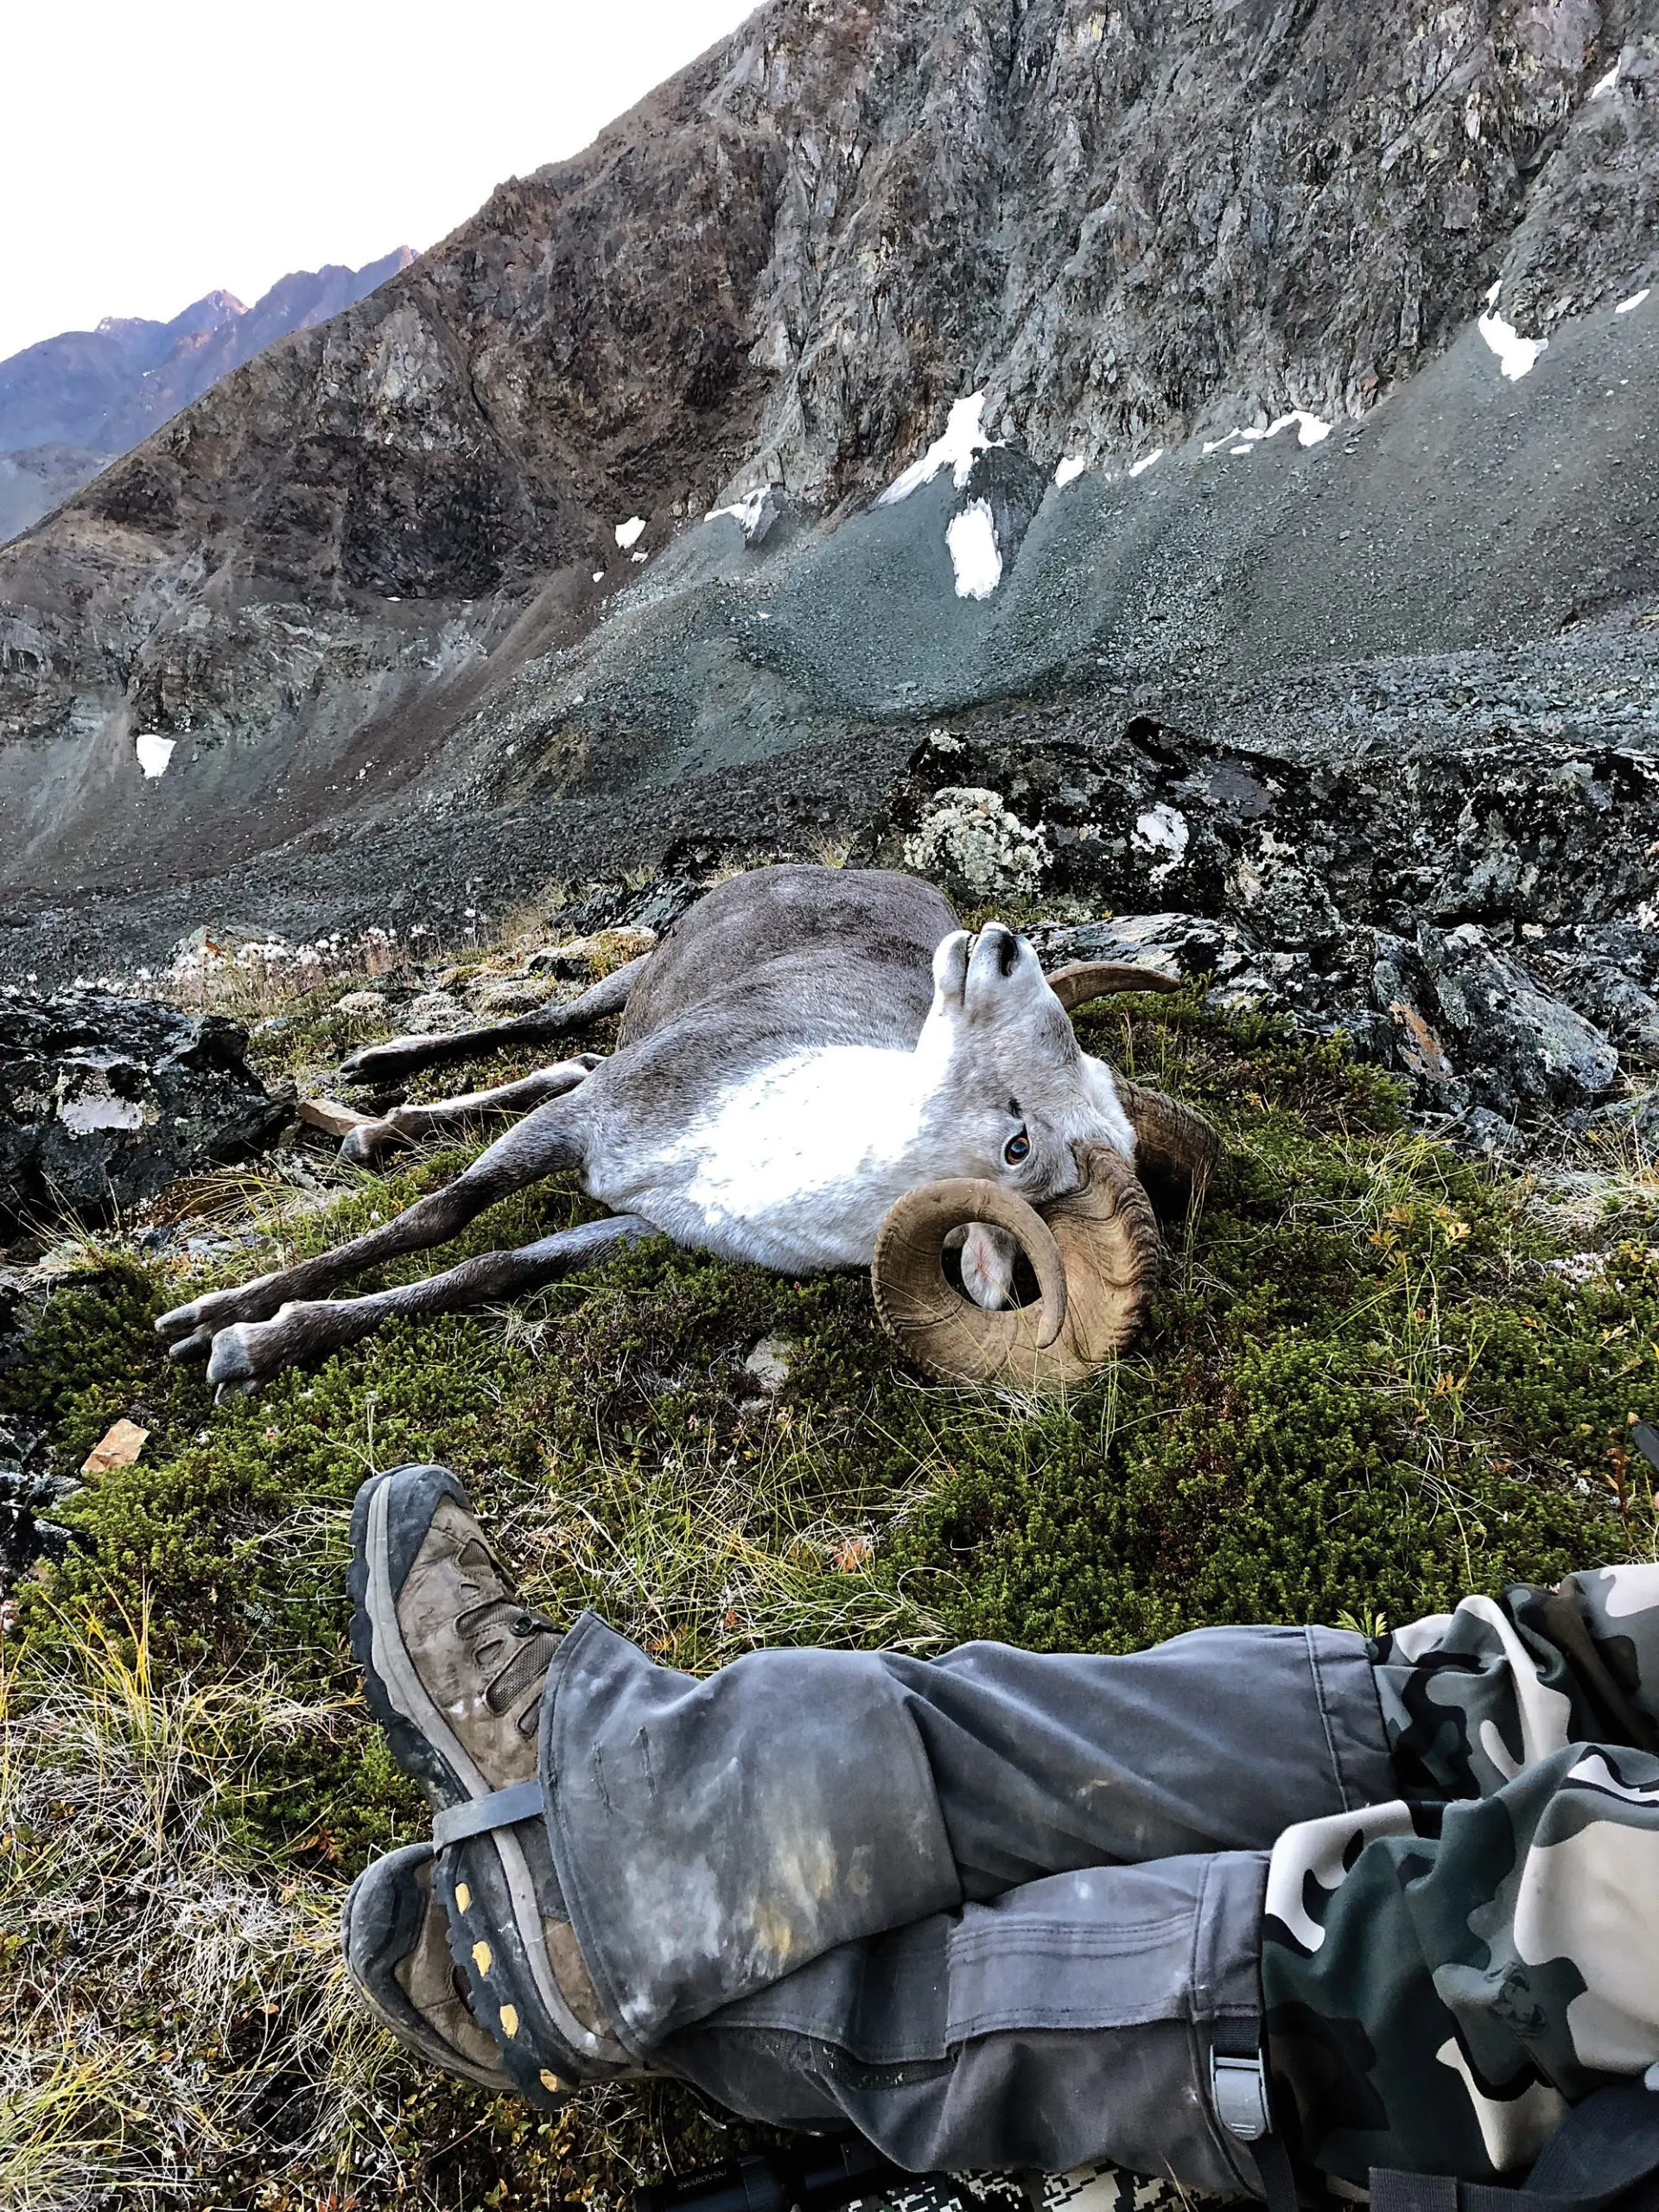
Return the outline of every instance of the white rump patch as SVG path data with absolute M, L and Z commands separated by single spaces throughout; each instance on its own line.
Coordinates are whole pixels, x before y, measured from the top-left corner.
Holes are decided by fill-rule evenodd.
M 1055 468 L 1053 480 L 1057 487 L 1063 488 L 1085 471 L 1087 464 L 1083 456 L 1067 456 L 1061 459 Z
M 976 454 L 998 442 L 985 436 L 981 424 L 986 394 L 982 390 L 956 403 L 950 409 L 945 432 L 879 497 L 877 505 L 896 505 L 931 480 L 944 467 L 951 467 L 956 488 L 965 488 Z
M 1510 380 L 1517 380 L 1529 373 L 1548 343 L 1548 339 L 1529 339 L 1519 336 L 1513 326 L 1494 310 L 1480 315 L 1476 325 L 1485 343 L 1497 358 L 1503 375 Z
M 1649 296 L 1650 287 L 1644 287 L 1618 304 L 1613 311 L 1620 315 L 1630 313 L 1640 306 Z
M 635 516 L 616 526 L 614 533 L 616 543 L 624 550 L 632 548 L 647 527 L 645 518 Z
M 954 567 L 956 594 L 960 598 L 987 599 L 994 594 L 1002 577 L 1002 562 L 989 502 L 980 499 L 953 517 L 947 527 L 946 540 Z
M 157 734 L 142 734 L 136 738 L 136 753 L 138 763 L 146 779 L 159 779 L 166 772 L 176 747 L 177 740 Z
M 1131 478 L 1138 477 L 1154 465 L 1163 455 L 1164 448 L 1160 447 L 1129 466 L 1128 473 Z

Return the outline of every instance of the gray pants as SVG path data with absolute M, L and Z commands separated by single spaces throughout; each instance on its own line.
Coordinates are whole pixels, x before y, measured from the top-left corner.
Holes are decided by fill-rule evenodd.
M 543 1707 L 542 1764 L 556 1868 L 582 1952 L 621 2039 L 634 2056 L 696 2084 L 734 2112 L 791 2126 L 853 2126 L 912 2171 L 1031 2166 L 1055 2171 L 1101 2158 L 1213 2190 L 1257 2187 L 1247 2146 L 1219 2124 L 1209 2091 L 1211 2051 L 1254 2050 L 1260 2024 L 1262 1907 L 1269 1849 L 1287 1826 L 1391 1799 L 1398 1793 L 1367 1646 L 1359 1637 L 1318 1629 L 1204 1630 L 1134 1656 L 1041 1656 L 981 1643 L 928 1662 L 891 1655 L 779 1649 L 755 1652 L 702 1681 L 658 1667 L 589 1615 L 561 1645 Z

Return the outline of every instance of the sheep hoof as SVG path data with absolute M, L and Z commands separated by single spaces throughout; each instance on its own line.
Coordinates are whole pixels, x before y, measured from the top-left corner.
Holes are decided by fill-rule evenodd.
M 221 1329 L 213 1337 L 207 1380 L 215 1389 L 215 1402 L 221 1402 L 226 1396 L 251 1392 L 260 1380 L 253 1327 L 247 1324 L 238 1324 Z
M 373 1166 L 380 1154 L 391 1147 L 408 1141 L 388 1119 L 364 1122 L 349 1132 L 341 1141 L 338 1156 L 343 1161 L 355 1166 Z

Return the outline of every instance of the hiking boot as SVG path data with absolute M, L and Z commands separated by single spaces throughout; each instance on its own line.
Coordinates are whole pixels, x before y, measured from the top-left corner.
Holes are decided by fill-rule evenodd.
M 508 1573 L 484 1537 L 460 1481 L 442 1467 L 410 1465 L 371 1478 L 359 1491 L 352 1522 L 352 1645 L 365 1673 L 367 1702 L 387 1735 L 398 1764 L 421 1783 L 435 1808 L 444 1808 L 535 1778 L 540 1696 L 560 1637 L 556 1628 L 522 1606 Z
M 634 2070 L 608 2024 L 573 1936 L 553 1865 L 537 1764 L 541 1694 L 561 1637 L 553 1624 L 525 1609 L 474 1515 L 464 1488 L 448 1469 L 410 1465 L 371 1478 L 359 1491 L 352 1521 L 352 1646 L 364 1669 L 367 1700 L 401 1768 L 421 1783 L 435 1809 L 431 1885 L 447 1916 L 455 1964 L 465 1978 L 472 2015 L 493 2037 L 513 2085 L 543 2105 L 550 2076 L 561 2088 Z

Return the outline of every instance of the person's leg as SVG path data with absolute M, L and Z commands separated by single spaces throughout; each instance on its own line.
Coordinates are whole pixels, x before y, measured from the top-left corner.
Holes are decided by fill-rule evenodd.
M 543 1712 L 543 1764 L 554 1852 L 578 1940 L 624 2041 L 635 2050 L 764 1986 L 826 1949 L 1069 1869 L 1270 1846 L 1292 1824 L 1403 1796 L 1478 1796 L 1568 1741 L 1601 1740 L 1659 1751 L 1659 1567 L 1630 1567 L 1580 1573 L 1552 1592 L 1519 1586 L 1368 1644 L 1333 1630 L 1271 1628 L 1202 1630 L 1135 1656 L 1034 1655 L 995 1643 L 970 1643 L 936 1661 L 806 1649 L 758 1651 L 700 1681 L 658 1667 L 591 1617 L 575 1624 L 556 1660 Z
M 1655 1590 L 1626 1570 L 1586 1579 L 1549 1632 L 1515 1624 L 1553 1599 L 1522 1592 L 1492 1620 L 1473 1605 L 1369 1651 L 1361 1639 L 1304 1630 L 1205 1631 L 1131 1659 L 1038 1656 L 979 1644 L 929 1663 L 879 1653 L 758 1652 L 702 1682 L 658 1668 L 589 1616 L 562 1639 L 527 1615 L 492 1646 L 476 1624 L 513 1606 L 457 1484 L 437 1471 L 402 1470 L 367 1487 L 360 1513 L 358 1647 L 400 1757 L 418 1768 L 420 1746 L 489 1704 L 467 1671 L 484 1654 L 510 1699 L 519 1745 L 499 1773 L 444 1769 L 434 1793 L 461 1826 L 440 1841 L 437 1880 L 478 2014 L 499 2035 L 515 2078 L 552 2088 L 630 2063 L 689 2074 L 747 2109 L 804 2122 L 840 2116 L 894 2143 L 959 2145 L 975 2114 L 1001 2111 L 1064 2145 L 1075 2113 L 1068 2069 L 1101 2083 L 1106 2039 L 1117 2038 L 1115 2070 L 1192 2119 L 1192 2181 L 1216 2145 L 1204 2088 L 1206 2034 L 1230 2012 L 1230 1975 L 1190 1973 L 1144 2003 L 1148 1897 L 1168 1873 L 1104 1862 L 1188 1859 L 1228 1909 L 1211 1919 L 1220 1956 L 1255 1959 L 1250 1846 L 1313 1815 L 1329 1820 L 1399 1795 L 1377 1685 L 1409 1716 L 1420 1692 L 1477 1742 L 1516 1730 L 1541 1677 L 1564 1669 L 1573 1726 L 1600 1670 L 1624 1682 L 1639 1727 Z M 1135 2105 L 1124 2089 L 1091 2153 L 1124 2157 Z M 980 1988 L 1015 2009 L 980 2017 L 959 1998 L 973 1952 Z M 1174 2022 L 1184 2052 L 1179 2081 L 1154 2054 Z M 1205 1910 L 1192 1897 L 1162 1917 L 1196 1932 Z M 392 1659 L 416 1678 L 407 1714 Z M 894 2059 L 862 2039 L 873 2018 Z M 543 2063 L 550 2019 L 565 2039 Z M 539 1752 L 524 1734 L 539 1705 Z M 1481 1783 L 1449 1769 L 1446 1789 Z M 511 1634 L 540 1641 L 514 1656 Z
M 1381 1638 L 1371 1648 L 1376 1683 L 1399 1795 L 1410 1799 L 1491 1795 L 1531 1764 L 1572 1743 L 1605 1741 L 1659 1753 L 1659 1566 L 1640 1565 L 1592 1570 L 1569 1576 L 1554 1589 L 1512 1585 L 1501 1599 L 1466 1598 L 1452 1613 L 1421 1620 Z
M 1141 2174 L 1173 2176 L 1188 2189 L 1235 2192 L 1258 2185 L 1248 2144 L 1224 2126 L 1210 2087 L 1211 2054 L 1260 2049 L 1259 1954 L 1267 1854 L 1238 1852 L 1059 1874 L 866 1942 L 842 1946 L 777 1983 L 665 2039 L 654 2059 L 740 2115 L 787 2126 L 855 2128 L 896 2164 L 915 2171 L 1033 2169 L 1054 2173 L 1101 2161 Z
M 1597 2087 L 1659 2064 L 1659 1756 L 1622 1745 L 1569 1745 L 1534 1763 L 1488 1797 L 1341 1816 L 1289 1830 L 1273 1851 L 1261 1970 L 1271 2058 L 1282 2110 L 1309 2164 L 1363 2184 L 1373 2164 L 1484 2180 L 1528 2166 L 1572 2105 Z
M 1059 1872 L 1268 1845 L 1291 1821 L 1395 1795 L 1363 1639 L 1304 1630 L 1207 1630 L 1134 1656 L 1033 1655 L 982 1643 L 929 1662 L 892 1654 L 774 1649 L 749 1654 L 702 1680 L 659 1667 L 590 1615 L 567 1633 L 553 1662 L 543 1707 L 542 1775 L 558 1881 L 585 1960 L 625 2045 L 644 2054 L 671 2031 L 772 1983 L 823 1953 Z

